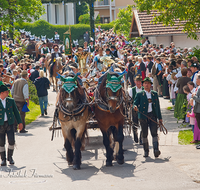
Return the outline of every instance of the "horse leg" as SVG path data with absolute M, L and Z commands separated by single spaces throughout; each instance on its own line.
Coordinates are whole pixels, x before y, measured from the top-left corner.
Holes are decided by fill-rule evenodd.
M 73 136 L 72 138 L 70 131 L 67 127 L 65 124 L 64 126 L 61 122 L 61 126 L 64 139 L 65 139 L 64 146 L 66 150 L 66 160 L 68 161 L 68 165 L 71 165 L 73 161 L 74 155 L 72 147 Z
M 68 165 L 72 165 L 73 160 L 74 156 L 74 155 L 70 141 L 69 141 L 66 137 L 64 146 L 67 152 L 66 153 L 66 160 L 68 161 Z
M 119 126 L 116 139 L 119 144 L 119 149 L 118 153 L 116 157 L 117 161 L 117 163 L 121 165 L 122 164 L 124 163 L 123 146 L 124 135 L 123 134 L 123 126 Z
M 103 143 L 106 149 L 106 159 L 107 157 L 106 162 L 106 166 L 112 166 L 113 154 L 113 150 L 110 146 L 110 140 L 109 136 L 111 136 L 106 132 L 102 132 L 103 134 Z
M 78 170 L 80 169 L 81 161 L 81 153 L 82 141 L 85 130 L 85 125 L 81 125 L 83 126 L 79 126 L 77 130 L 75 144 L 75 151 L 73 163 L 73 168 L 74 170 Z

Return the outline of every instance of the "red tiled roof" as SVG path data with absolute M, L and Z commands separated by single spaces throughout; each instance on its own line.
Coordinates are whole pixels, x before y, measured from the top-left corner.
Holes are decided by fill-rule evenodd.
M 147 12 L 139 12 L 136 10 L 134 10 L 133 14 L 133 19 L 135 19 L 136 20 L 132 22 L 136 22 L 137 27 L 137 31 L 135 27 L 132 28 L 131 34 L 136 33 L 138 31 L 139 32 L 139 36 L 143 35 L 144 36 L 151 36 L 166 35 L 183 34 L 183 26 L 180 25 L 179 20 L 176 20 L 174 26 L 165 26 L 161 23 L 155 24 L 154 25 L 152 21 L 154 17 L 153 14 L 159 15 L 157 14 L 160 14 L 155 11 L 152 11 L 148 16 Z M 184 21 L 182 22 L 181 20 L 181 24 L 182 24 L 186 23 Z M 179 29 L 178 27 L 179 25 Z

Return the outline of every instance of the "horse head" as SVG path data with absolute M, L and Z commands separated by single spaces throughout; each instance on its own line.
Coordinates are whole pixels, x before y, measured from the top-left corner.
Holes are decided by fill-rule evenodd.
M 80 85 L 77 79 L 78 78 L 77 75 L 73 77 L 74 76 L 70 75 L 65 78 L 61 76 L 61 81 L 63 81 L 64 82 L 61 90 L 60 100 L 61 98 L 60 102 L 64 102 L 63 103 L 67 110 L 71 111 L 69 112 L 73 111 L 74 108 L 76 108 L 78 103 L 82 100 L 84 95 L 84 91 L 82 87 Z
M 61 57 L 57 57 L 56 60 L 56 66 L 57 70 L 61 70 L 62 68 L 62 58 Z
M 111 113 L 114 113 L 119 105 L 120 101 L 122 97 L 122 89 L 121 80 L 123 76 L 124 75 L 118 76 L 118 74 L 112 74 L 112 76 L 109 72 L 107 75 L 106 85 L 106 89 L 105 93 L 106 101 L 108 105 L 108 107 Z

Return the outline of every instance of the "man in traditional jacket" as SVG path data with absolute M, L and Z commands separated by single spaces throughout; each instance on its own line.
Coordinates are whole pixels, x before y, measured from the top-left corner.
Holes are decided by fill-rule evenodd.
M 144 153 L 144 157 L 148 157 L 149 153 L 148 134 L 148 126 L 150 129 L 153 141 L 154 156 L 157 157 L 162 153 L 159 150 L 158 138 L 157 129 L 157 119 L 159 119 L 159 122 L 162 123 L 162 118 L 161 114 L 159 101 L 157 92 L 151 90 L 151 86 L 152 84 L 151 79 L 147 77 L 143 81 L 144 90 L 141 90 L 143 91 L 137 93 L 134 102 L 134 110 L 138 112 L 138 116 L 142 130 L 143 142 Z
M 144 91 L 144 87 L 142 85 L 142 79 L 141 75 L 139 75 L 135 77 L 135 85 L 137 85 L 129 90 L 129 94 L 132 98 L 134 103 L 135 98 L 137 93 L 142 91 L 143 89 Z M 134 140 L 137 144 L 138 142 L 138 134 L 137 130 L 138 124 L 138 115 L 137 111 L 134 111 L 133 109 L 132 115 L 132 119 L 134 123 L 133 124 L 133 130 Z M 141 133 L 140 135 L 140 144 L 141 142 Z
M 13 98 L 8 98 L 9 90 L 4 84 L 1 80 L 0 83 L 0 150 L 1 160 L 2 158 L 1 166 L 6 166 L 6 157 L 5 144 L 6 136 L 7 134 L 8 144 L 9 142 L 8 149 L 8 154 L 7 159 L 13 166 L 14 162 L 14 161 L 12 157 L 13 155 L 14 147 L 15 143 L 14 128 L 13 123 L 14 125 L 15 119 L 19 125 L 19 129 L 22 130 L 23 128 L 23 126 L 21 118 L 17 107 Z

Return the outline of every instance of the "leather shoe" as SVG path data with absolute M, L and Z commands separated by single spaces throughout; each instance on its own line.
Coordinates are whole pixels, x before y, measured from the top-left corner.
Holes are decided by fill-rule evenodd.
M 29 131 L 25 130 L 21 130 L 20 133 L 27 133 Z
M 3 161 L 2 159 L 1 166 L 6 166 L 7 164 L 6 163 L 6 159 L 4 159 Z
M 148 157 L 149 156 L 149 152 L 147 151 L 145 151 L 144 154 L 143 158 L 144 157 Z
M 44 114 L 47 115 L 47 111 L 48 110 L 44 109 Z
M 8 158 L 8 160 L 12 166 L 13 164 L 14 166 L 14 161 L 12 157 Z

